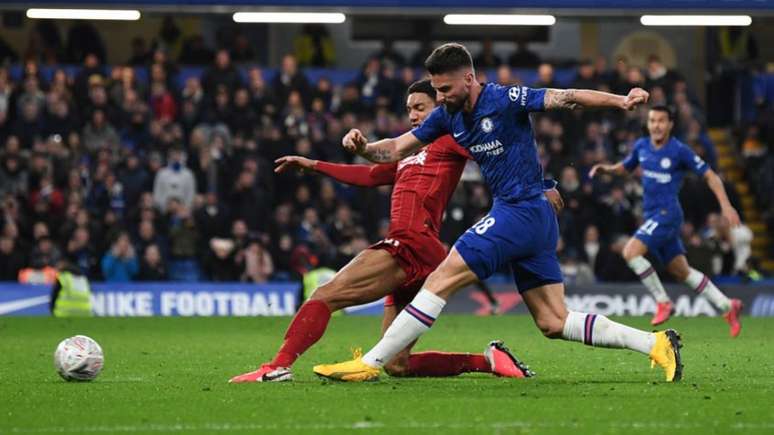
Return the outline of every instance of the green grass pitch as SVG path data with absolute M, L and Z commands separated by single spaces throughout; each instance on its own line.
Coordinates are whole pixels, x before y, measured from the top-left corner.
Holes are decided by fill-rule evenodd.
M 555 434 L 684 433 L 774 433 L 774 319 L 745 318 L 742 335 L 735 340 L 728 337 L 725 323 L 720 318 L 674 319 L 668 325 L 681 331 L 684 341 L 685 378 L 681 384 L 664 384 L 661 370 L 650 370 L 647 357 L 628 351 L 600 349 L 543 338 L 527 316 L 481 317 L 444 315 L 418 345 L 417 350 L 481 351 L 490 339 L 501 338 L 539 374 L 531 380 L 502 379 L 479 373 L 452 378 L 397 379 L 384 376 L 379 383 L 351 384 L 319 381 L 310 371 L 313 364 L 348 359 L 351 346 L 373 346 L 380 330 L 380 318 L 338 317 L 333 320 L 325 337 L 295 365 L 295 383 L 231 385 L 226 380 L 271 357 L 288 323 L 288 318 L 166 318 L 98 319 L 0 318 L 0 433 L 331 433 L 427 433 L 462 434 L 551 433 Z M 66 383 L 56 375 L 52 362 L 53 349 L 62 338 L 81 333 L 97 339 L 106 353 L 105 371 L 92 383 Z M 646 318 L 618 319 L 639 328 L 648 328 Z

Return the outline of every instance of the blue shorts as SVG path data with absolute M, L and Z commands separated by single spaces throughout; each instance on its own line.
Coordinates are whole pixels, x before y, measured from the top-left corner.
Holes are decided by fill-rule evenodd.
M 670 213 L 665 212 L 653 214 L 648 216 L 645 221 L 635 233 L 633 236 L 643 242 L 647 247 L 649 252 L 659 260 L 662 264 L 667 265 L 676 257 L 686 253 L 681 237 L 681 229 L 682 219 L 677 219 Z
M 555 212 L 544 196 L 540 196 L 513 204 L 496 200 L 489 214 L 464 233 L 455 243 L 455 247 L 469 268 L 483 281 L 504 265 L 509 264 L 513 272 L 517 288 L 521 292 L 547 284 L 564 282 L 562 276 L 556 252 L 559 231 Z

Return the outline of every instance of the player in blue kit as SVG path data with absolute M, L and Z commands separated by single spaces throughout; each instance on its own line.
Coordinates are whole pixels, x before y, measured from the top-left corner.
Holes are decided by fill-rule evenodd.
M 623 255 L 629 266 L 653 295 L 657 303 L 657 310 L 651 322 L 655 326 L 668 320 L 673 310 L 673 305 L 651 264 L 644 256 L 649 252 L 666 266 L 670 274 L 707 299 L 724 313 L 724 317 L 729 324 L 731 337 L 737 337 L 741 330 L 740 317 L 743 306 L 740 300 L 727 298 L 704 274 L 693 268 L 687 262 L 680 232 L 683 221 L 683 214 L 678 195 L 685 172 L 690 171 L 704 178 L 720 204 L 723 217 L 733 226 L 738 226 L 740 222 L 739 215 L 730 203 L 721 180 L 713 170 L 686 145 L 671 136 L 673 125 L 672 113 L 667 107 L 657 106 L 650 109 L 647 122 L 649 137 L 639 139 L 626 159 L 616 164 L 597 164 L 590 170 L 590 178 L 599 173 L 623 174 L 632 171 L 639 166 L 642 170 L 644 221 L 624 248 Z
M 567 311 L 564 299 L 564 287 L 556 253 L 558 226 L 555 214 L 542 194 L 542 173 L 529 117 L 529 112 L 580 107 L 609 107 L 627 110 L 648 101 L 648 93 L 641 89 L 634 89 L 626 96 L 586 90 L 531 89 L 523 86 L 504 87 L 494 84 L 481 85 L 476 81 L 471 56 L 464 46 L 452 43 L 443 45 L 434 50 L 425 63 L 441 106 L 435 109 L 419 127 L 396 138 L 369 143 L 358 130 L 352 130 L 343 139 L 343 146 L 375 162 L 397 161 L 445 134 L 451 134 L 457 142 L 468 150 L 479 165 L 494 198 L 491 212 L 460 237 L 446 258 L 427 279 L 422 289 L 397 317 L 377 345 L 365 355 L 343 363 L 317 366 L 313 370 L 319 375 L 344 381 L 364 381 L 378 378 L 381 368 L 409 343 L 416 339 L 432 325 L 451 296 L 462 287 L 487 278 L 501 266 L 511 265 L 518 288 L 539 329 L 548 337 L 580 342 L 593 346 L 631 349 L 650 356 L 651 362 L 664 368 L 667 382 L 680 380 L 682 372 L 679 335 L 673 329 L 650 334 L 612 321 L 604 316 Z

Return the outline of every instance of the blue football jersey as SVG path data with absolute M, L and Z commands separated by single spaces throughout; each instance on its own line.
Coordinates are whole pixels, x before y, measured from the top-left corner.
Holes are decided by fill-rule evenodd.
M 485 84 L 471 114 L 461 110 L 450 114 L 444 105 L 437 107 L 420 126 L 411 131 L 422 143 L 429 143 L 446 134 L 451 134 L 456 142 L 468 150 L 480 167 L 483 176 L 495 199 L 516 202 L 540 195 L 543 189 L 543 176 L 529 116 L 530 112 L 544 110 L 545 89 L 533 89 L 523 86 L 506 87 L 496 84 Z
M 646 217 L 661 212 L 673 212 L 682 218 L 682 211 L 678 197 L 685 171 L 691 171 L 701 176 L 709 169 L 708 165 L 685 144 L 672 137 L 665 145 L 658 149 L 652 144 L 649 137 L 644 137 L 636 141 L 631 152 L 624 160 L 623 165 L 628 171 L 632 171 L 638 166 L 642 166 L 643 202 L 644 213 Z

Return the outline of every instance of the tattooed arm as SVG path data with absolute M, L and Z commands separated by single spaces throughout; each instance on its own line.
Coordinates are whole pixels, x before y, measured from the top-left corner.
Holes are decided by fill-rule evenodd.
M 584 107 L 602 107 L 617 108 L 625 110 L 630 110 L 639 105 L 647 102 L 649 94 L 641 88 L 633 88 L 627 96 L 617 95 L 600 91 L 588 90 L 568 89 L 564 90 L 556 89 L 546 89 L 544 100 L 544 105 L 546 110 L 564 109 L 574 109 Z
M 342 140 L 342 144 L 348 151 L 356 153 L 369 160 L 376 163 L 385 163 L 398 161 L 410 155 L 424 145 L 410 132 L 405 133 L 399 137 L 380 140 L 372 143 L 368 143 L 364 135 L 357 129 L 353 129 L 347 133 Z

